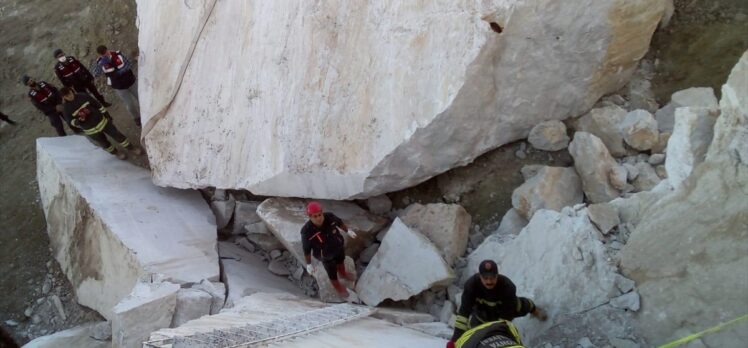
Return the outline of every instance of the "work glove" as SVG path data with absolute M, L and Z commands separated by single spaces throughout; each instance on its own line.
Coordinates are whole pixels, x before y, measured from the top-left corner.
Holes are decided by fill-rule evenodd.
M 455 342 L 450 340 L 450 341 L 447 342 L 446 348 L 455 348 Z
M 341 227 L 337 227 L 340 233 L 346 233 L 349 237 L 354 239 L 357 238 L 357 234 L 351 229 L 350 229 L 347 231 L 343 230 Z
M 314 268 L 313 263 L 312 265 L 311 263 L 306 265 L 306 270 L 308 274 L 312 275 L 314 272 Z

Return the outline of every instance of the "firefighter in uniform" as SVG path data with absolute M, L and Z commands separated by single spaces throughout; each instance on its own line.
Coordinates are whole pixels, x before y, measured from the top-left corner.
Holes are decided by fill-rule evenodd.
M 311 275 L 314 271 L 311 256 L 321 261 L 331 283 L 340 297 L 345 299 L 349 297 L 348 290 L 338 281 L 338 274 L 347 280 L 354 281 L 353 277 L 345 271 L 345 240 L 342 233 L 346 233 L 352 238 L 356 238 L 355 232 L 349 230 L 340 218 L 329 212 L 324 212 L 319 202 L 310 202 L 307 206 L 306 212 L 310 219 L 301 229 L 301 237 L 307 272 Z
M 110 85 L 115 92 L 122 101 L 139 128 L 141 124 L 137 90 L 136 77 L 126 56 L 119 51 L 109 50 L 105 45 L 101 45 L 96 48 L 99 55 L 96 62 L 97 64 L 94 74 L 98 76 L 103 73 L 107 79 L 107 84 Z
M 94 77 L 87 68 L 72 56 L 66 56 L 61 49 L 56 49 L 53 54 L 57 62 L 54 67 L 55 73 L 65 87 L 71 87 L 78 93 L 90 93 L 105 107 L 111 106 L 99 92 L 94 83 Z
M 55 129 L 59 137 L 66 135 L 63 124 L 64 118 L 58 107 L 60 107 L 62 101 L 58 90 L 52 85 L 44 81 L 38 82 L 26 75 L 21 77 L 21 82 L 29 88 L 28 96 L 33 105 L 47 117 L 50 123 Z M 75 133 L 76 129 L 71 127 Z
M 495 262 L 491 260 L 483 260 L 479 266 L 479 272 L 468 279 L 465 284 L 461 299 L 461 304 L 456 316 L 454 333 L 447 345 L 448 348 L 454 348 L 455 344 L 465 331 L 483 324 L 500 320 L 510 321 L 515 318 L 531 314 L 542 321 L 547 317 L 544 311 L 535 305 L 532 300 L 516 296 L 516 287 L 510 279 L 498 273 L 498 268 Z
M 97 143 L 108 152 L 123 160 L 127 158 L 126 153 L 120 151 L 107 139 L 107 135 L 127 150 L 131 150 L 137 155 L 142 154 L 142 150 L 138 147 L 131 144 L 129 140 L 116 128 L 106 109 L 95 100 L 85 93 L 74 93 L 73 89 L 69 87 L 64 87 L 61 91 L 63 99 L 63 113 L 67 120 L 74 126 L 83 129 L 84 134 Z

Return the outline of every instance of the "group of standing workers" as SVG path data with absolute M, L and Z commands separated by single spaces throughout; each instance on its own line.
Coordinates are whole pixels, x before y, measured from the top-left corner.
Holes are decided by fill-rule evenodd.
M 491 260 L 485 260 L 480 263 L 477 272 L 465 282 L 460 306 L 456 314 L 454 334 L 447 344 L 447 348 L 522 348 L 521 336 L 511 322 L 514 318 L 521 317 L 529 314 L 544 322 L 547 318 L 546 313 L 531 300 L 516 295 L 516 286 L 509 278 L 500 274 L 497 264 Z M 338 276 L 354 281 L 353 277 L 347 272 L 344 265 L 345 255 L 345 240 L 343 233 L 347 234 L 352 238 L 356 238 L 356 234 L 346 226 L 340 218 L 330 212 L 324 212 L 320 202 L 310 202 L 305 209 L 309 219 L 302 228 L 300 232 L 307 272 L 313 274 L 312 256 L 322 263 L 331 283 L 341 298 L 348 298 L 349 294 L 346 288 L 338 281 Z
M 45 81 L 37 80 L 25 74 L 21 77 L 20 82 L 29 88 L 27 95 L 33 105 L 47 117 L 59 137 L 67 135 L 64 128 L 65 123 L 76 134 L 83 134 L 110 153 L 121 159 L 126 159 L 127 154 L 119 150 L 108 138 L 136 155 L 142 154 L 142 149 L 134 145 L 118 130 L 106 108 L 112 106 L 98 90 L 94 82 L 94 76 L 104 75 L 109 86 L 115 91 L 134 120 L 136 126 L 141 127 L 136 78 L 130 61 L 119 51 L 110 50 L 102 44 L 97 49 L 98 56 L 93 74 L 79 61 L 74 57 L 66 54 L 60 49 L 54 50 L 53 55 L 57 61 L 54 66 L 54 72 L 64 87 L 60 89 Z M 14 124 L 6 115 L 0 114 L 1 120 Z

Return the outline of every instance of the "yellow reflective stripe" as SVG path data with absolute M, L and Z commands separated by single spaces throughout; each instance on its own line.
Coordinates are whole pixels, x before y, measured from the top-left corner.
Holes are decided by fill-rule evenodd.
M 505 348 L 525 348 L 522 344 L 520 335 L 517 329 L 511 322 L 506 320 L 501 319 L 499 320 L 485 323 L 478 326 L 467 331 L 457 340 L 456 344 L 456 348 L 461 348 L 463 344 L 467 342 L 474 333 L 496 323 L 503 323 L 507 325 L 512 335 L 514 340 L 520 344 L 507 347 Z
M 490 307 L 494 307 L 501 303 L 501 301 L 492 302 L 479 298 L 476 301 L 476 302 L 484 304 Z
M 521 301 L 518 297 L 517 299 L 516 312 L 519 313 L 521 309 Z
M 113 145 L 108 146 L 110 147 L 105 148 L 106 151 L 111 153 L 115 150 L 115 146 Z
M 130 145 L 129 139 L 126 138 L 123 142 L 120 143 L 121 146 L 126 147 Z
M 455 319 L 455 328 L 463 330 L 467 330 L 468 328 L 468 318 L 467 318 L 463 316 L 457 315 Z
M 95 134 L 100 132 L 104 129 L 107 124 L 107 118 L 103 117 L 99 124 L 94 127 L 89 129 L 85 129 L 84 132 L 86 135 L 90 135 Z

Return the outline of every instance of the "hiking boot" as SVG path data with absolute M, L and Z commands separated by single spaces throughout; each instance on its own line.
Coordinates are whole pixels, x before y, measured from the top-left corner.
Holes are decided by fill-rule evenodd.
M 103 104 L 102 105 L 105 107 L 111 107 L 112 105 L 112 104 L 105 101 L 101 103 Z
M 339 297 L 343 298 L 344 299 L 348 298 L 350 294 L 349 293 L 345 287 L 337 280 L 331 280 L 331 282 Z

